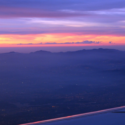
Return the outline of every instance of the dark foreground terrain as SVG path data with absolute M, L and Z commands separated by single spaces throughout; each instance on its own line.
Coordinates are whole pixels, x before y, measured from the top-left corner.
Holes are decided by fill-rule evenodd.
M 84 50 L 72 52 L 60 53 L 52 53 L 44 51 L 38 51 L 33 53 L 27 54 L 16 53 L 14 52 L 0 54 L 0 125 L 13 125 L 47 119 L 59 117 L 81 113 L 114 107 L 125 105 L 125 52 L 116 50 L 108 49 L 95 49 L 91 50 Z

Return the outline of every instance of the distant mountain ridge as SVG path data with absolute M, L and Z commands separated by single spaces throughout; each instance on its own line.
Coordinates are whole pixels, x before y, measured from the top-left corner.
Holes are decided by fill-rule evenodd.
M 96 52 L 94 53 L 107 53 L 111 52 L 109 53 L 116 52 L 125 52 L 123 51 L 122 51 L 114 49 L 106 49 L 100 48 L 98 49 L 92 49 L 88 50 L 86 49 L 74 51 L 60 52 L 53 52 L 56 54 L 78 54 L 82 53 L 80 54 L 85 53 L 92 52 L 92 53 Z M 50 54 L 54 53 L 52 52 L 41 50 L 34 52 L 31 53 L 42 54 Z
M 51 52 L 43 50 L 38 50 L 40 51 L 31 52 L 31 54 L 50 54 Z
M 21 54 L 21 53 L 13 51 L 9 51 L 11 52 L 1 53 L 0 54 Z
M 34 52 L 30 52 L 29 54 L 77 54 L 90 53 L 109 53 L 120 52 L 124 53 L 125 51 L 121 51 L 116 49 L 108 49 L 100 48 L 98 49 L 86 49 L 74 51 L 60 52 L 52 52 L 43 50 L 39 50 Z M 13 54 L 18 53 L 16 54 L 20 53 L 18 52 L 10 51 L 12 52 L 3 53 L 6 54 Z
M 95 52 L 101 52 L 99 53 L 106 52 L 104 53 L 111 52 L 125 52 L 123 51 L 118 50 L 114 49 L 106 49 L 100 48 L 98 49 L 94 49 L 86 50 L 86 49 L 75 51 L 61 52 L 62 53 L 82 53 Z

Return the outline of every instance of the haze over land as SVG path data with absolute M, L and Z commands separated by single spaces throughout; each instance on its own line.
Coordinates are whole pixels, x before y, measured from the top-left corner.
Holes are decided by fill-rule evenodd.
M 0 54 L 0 109 L 0 125 L 16 125 L 20 123 L 32 122 L 35 121 L 57 117 L 59 117 L 97 110 L 114 107 L 118 106 L 125 105 L 124 94 L 125 96 L 125 51 L 121 51 L 113 49 L 98 49 L 84 50 L 74 51 L 53 53 L 46 51 L 42 50 L 30 53 L 19 53 L 15 52 L 3 53 Z
M 121 51 L 125 51 L 125 45 L 117 45 L 105 46 L 101 46 L 97 45 L 99 46 L 48 46 L 44 47 L 46 46 L 42 47 L 43 46 L 36 47 L 30 46 L 32 47 L 0 47 L 0 53 L 5 53 L 13 51 L 21 53 L 29 53 L 34 51 L 45 50 L 43 51 L 58 52 L 63 52 L 72 51 L 76 51 L 84 49 L 96 49 L 103 48 L 112 49 L 116 49 Z

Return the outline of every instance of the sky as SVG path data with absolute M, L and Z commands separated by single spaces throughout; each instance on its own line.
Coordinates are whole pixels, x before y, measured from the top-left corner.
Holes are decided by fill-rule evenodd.
M 0 0 L 0 48 L 4 48 L 6 47 L 10 48 L 19 47 L 23 48 L 26 47 L 41 47 L 45 48 L 50 47 L 64 47 L 62 48 L 69 47 L 77 48 L 81 46 L 86 47 L 115 46 L 125 46 L 125 0 L 106 0 L 102 1 L 98 0 Z

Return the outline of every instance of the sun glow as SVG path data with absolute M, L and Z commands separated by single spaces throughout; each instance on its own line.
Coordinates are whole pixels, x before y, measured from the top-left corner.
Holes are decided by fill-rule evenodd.
M 1 48 L 3 46 L 7 47 L 5 46 L 58 46 L 70 46 L 75 45 L 79 42 L 78 46 L 83 45 L 87 45 L 89 46 L 90 44 L 94 46 L 95 44 L 94 42 L 92 43 L 84 43 L 81 44 L 79 43 L 87 40 L 89 41 L 95 41 L 100 43 L 98 44 L 104 45 L 119 44 L 117 45 L 125 44 L 125 37 L 123 36 L 108 36 L 104 35 L 100 36 L 96 35 L 90 35 L 74 34 L 58 33 L 54 33 L 56 34 L 39 34 L 23 35 L 0 35 L 0 44 Z

